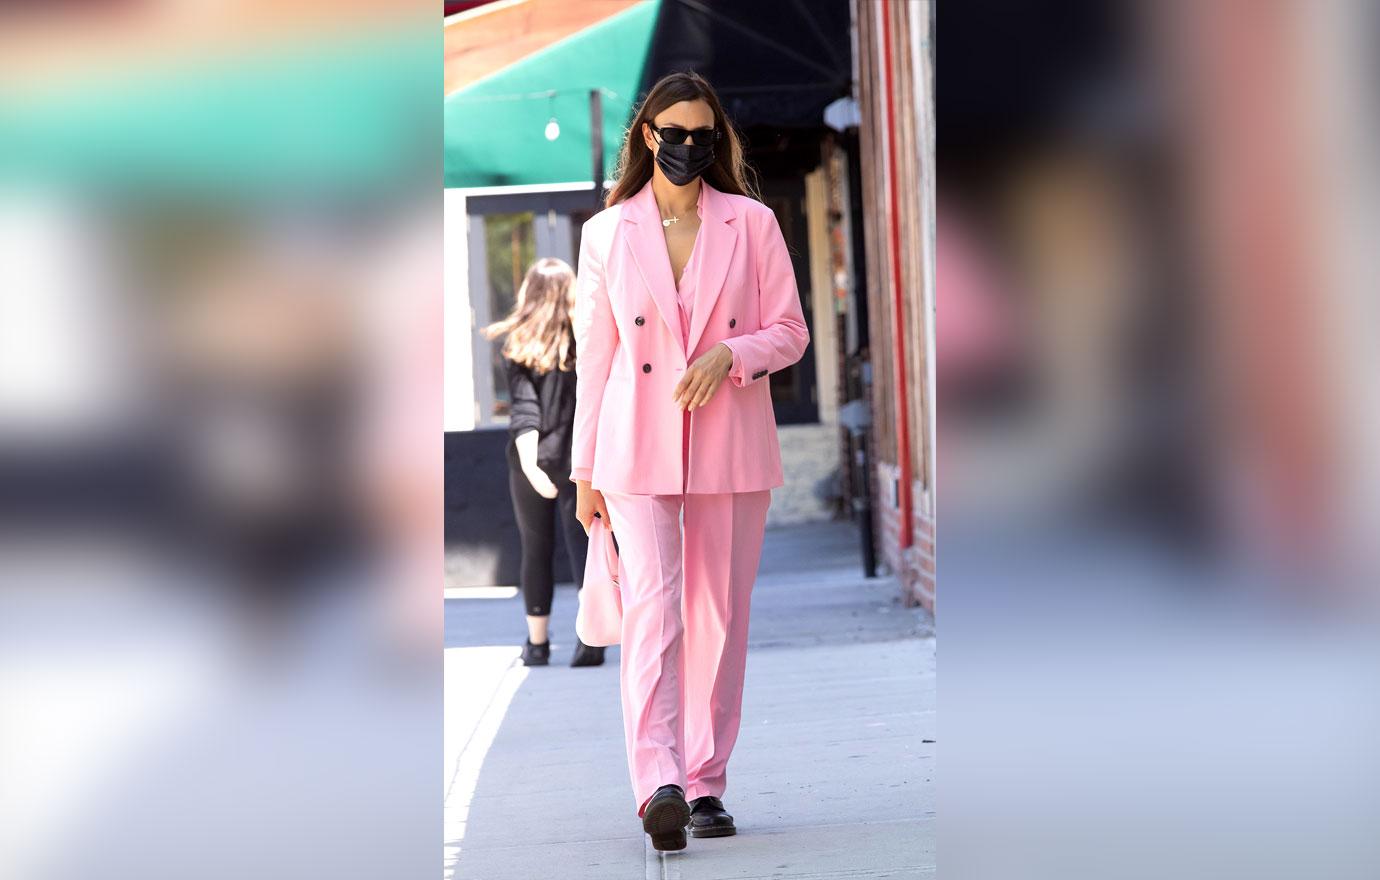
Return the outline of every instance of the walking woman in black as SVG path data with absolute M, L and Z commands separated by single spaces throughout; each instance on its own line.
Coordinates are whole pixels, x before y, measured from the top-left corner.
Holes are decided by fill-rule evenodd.
M 570 314 L 574 303 L 575 273 L 565 261 L 545 257 L 533 263 L 521 285 L 512 314 L 482 331 L 490 339 L 506 334 L 502 353 L 507 372 L 511 404 L 507 452 L 510 492 L 522 544 L 521 586 L 527 617 L 528 635 L 521 658 L 527 667 L 550 663 L 549 620 L 554 592 L 553 560 L 557 527 L 563 532 L 572 577 L 577 589 L 582 585 L 588 537 L 575 515 L 576 485 L 570 481 L 572 424 L 574 416 L 576 383 L 574 339 Z M 571 666 L 595 666 L 604 663 L 604 648 L 584 645 L 577 637 Z

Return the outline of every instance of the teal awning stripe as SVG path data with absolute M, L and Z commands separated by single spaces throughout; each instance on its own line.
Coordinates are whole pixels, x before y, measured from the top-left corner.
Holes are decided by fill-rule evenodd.
M 115 71 L 103 79 L 35 98 L 13 93 L 0 97 L 0 181 L 53 182 L 87 191 L 128 194 L 141 197 L 188 196 L 231 199 L 388 193 L 435 184 L 437 123 L 434 102 L 436 61 L 441 49 L 440 33 L 434 27 L 424 34 L 413 30 L 273 48 L 236 56 L 189 62 L 161 70 Z

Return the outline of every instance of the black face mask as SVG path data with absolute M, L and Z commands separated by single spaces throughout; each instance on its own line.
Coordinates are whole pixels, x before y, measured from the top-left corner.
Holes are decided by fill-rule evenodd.
M 704 172 L 715 160 L 714 145 L 699 145 L 688 141 L 683 144 L 672 144 L 661 141 L 655 157 L 656 162 L 670 182 L 678 186 L 687 185 Z

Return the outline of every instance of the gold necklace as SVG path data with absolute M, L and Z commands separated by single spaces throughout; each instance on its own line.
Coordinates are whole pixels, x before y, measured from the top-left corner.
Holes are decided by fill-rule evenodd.
M 663 227 L 669 227 L 673 223 L 677 222 L 680 218 L 672 216 L 668 218 L 663 218 L 662 221 Z

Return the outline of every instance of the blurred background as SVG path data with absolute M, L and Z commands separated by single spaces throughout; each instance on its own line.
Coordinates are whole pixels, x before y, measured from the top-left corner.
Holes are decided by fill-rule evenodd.
M 0 573 L 0 877 L 433 877 L 441 826 L 435 772 L 440 747 L 441 369 L 441 310 L 439 128 L 433 95 L 440 41 L 431 11 L 368 2 L 6 3 L 0 11 Z
M 938 418 L 943 560 L 940 827 L 942 875 L 996 877 L 1374 877 L 1380 718 L 1375 610 L 1379 580 L 1380 285 L 1376 67 L 1380 6 L 1350 2 L 1073 2 L 1045 5 L 979 1 L 945 5 L 938 81 Z

